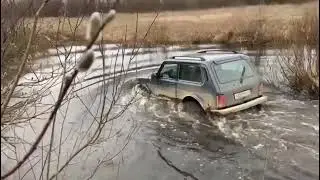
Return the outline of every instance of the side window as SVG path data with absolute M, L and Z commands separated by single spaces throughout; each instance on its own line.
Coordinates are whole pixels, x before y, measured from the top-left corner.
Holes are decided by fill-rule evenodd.
M 182 64 L 180 65 L 179 76 L 179 80 L 182 80 L 196 82 L 202 82 L 201 73 L 201 69 L 199 65 L 193 64 Z
M 162 68 L 160 73 L 160 77 L 164 79 L 177 79 L 177 64 L 164 64 L 163 68 Z

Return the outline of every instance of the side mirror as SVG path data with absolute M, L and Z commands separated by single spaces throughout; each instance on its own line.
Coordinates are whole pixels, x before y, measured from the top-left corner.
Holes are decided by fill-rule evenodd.
M 151 79 L 159 79 L 159 75 L 156 73 L 152 73 L 151 75 Z

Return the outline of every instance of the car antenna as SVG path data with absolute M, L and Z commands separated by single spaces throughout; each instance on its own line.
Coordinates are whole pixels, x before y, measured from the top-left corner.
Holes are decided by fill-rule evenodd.
M 243 82 L 243 78 L 245 71 L 245 66 L 243 66 L 243 67 L 240 79 L 240 83 L 242 84 Z

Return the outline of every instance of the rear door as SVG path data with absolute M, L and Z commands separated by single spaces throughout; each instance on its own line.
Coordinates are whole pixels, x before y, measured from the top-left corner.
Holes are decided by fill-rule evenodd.
M 226 106 L 230 106 L 242 103 L 255 98 L 259 96 L 260 78 L 256 71 L 254 66 L 246 59 L 240 59 L 236 60 L 220 63 L 222 64 L 213 64 L 213 68 L 218 84 L 219 84 L 220 94 L 226 96 Z
M 208 104 L 212 103 L 211 101 L 213 100 L 212 96 L 212 92 L 211 85 L 208 80 L 208 78 L 206 70 L 201 64 L 191 63 L 180 63 L 179 65 L 177 90 L 178 88 L 177 96 L 180 100 L 187 96 L 192 96 L 197 98 L 197 100 L 205 106 Z

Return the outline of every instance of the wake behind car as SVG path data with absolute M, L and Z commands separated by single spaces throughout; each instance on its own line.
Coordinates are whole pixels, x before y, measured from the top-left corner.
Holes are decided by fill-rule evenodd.
M 247 109 L 255 106 L 259 106 L 263 103 L 267 101 L 267 97 L 263 95 L 263 85 L 260 77 L 255 68 L 251 63 L 249 57 L 234 51 L 212 50 L 208 49 L 184 56 L 174 56 L 165 60 L 162 64 L 157 72 L 152 74 L 149 87 L 153 94 L 180 100 L 183 102 L 185 110 L 191 112 L 202 110 L 224 115 Z

